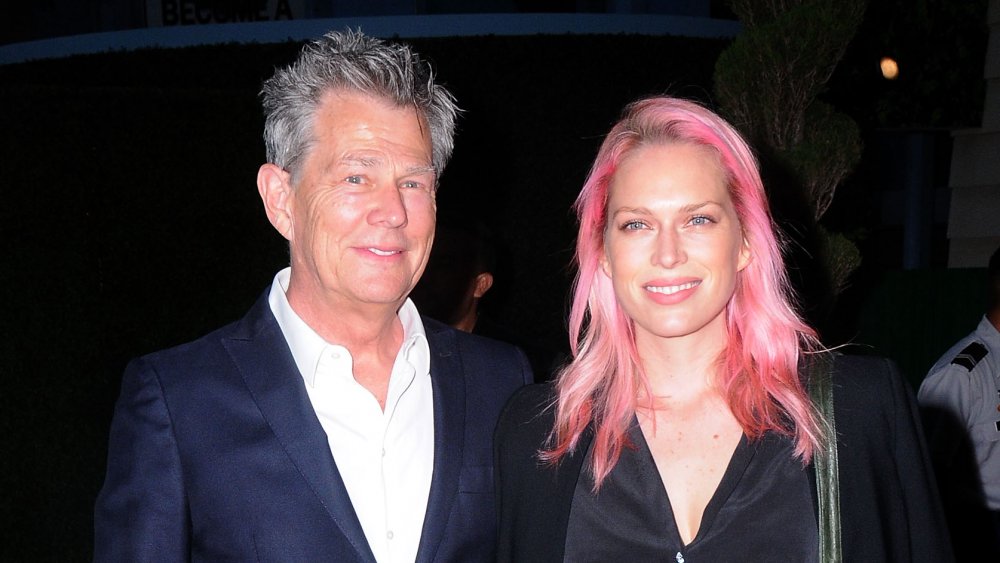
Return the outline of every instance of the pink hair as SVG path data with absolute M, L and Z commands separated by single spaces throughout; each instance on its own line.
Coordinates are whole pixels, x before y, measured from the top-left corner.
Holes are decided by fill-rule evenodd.
M 618 461 L 640 395 L 652 396 L 636 350 L 633 324 L 618 304 L 609 278 L 598 274 L 603 247 L 609 183 L 623 157 L 640 146 L 653 144 L 688 143 L 709 147 L 717 153 L 728 180 L 729 191 L 753 258 L 738 276 L 735 291 L 726 308 L 727 345 L 721 361 L 722 375 L 718 383 L 733 413 L 750 439 L 772 431 L 795 438 L 795 454 L 806 464 L 824 438 L 822 419 L 813 407 L 798 371 L 800 355 L 821 349 L 815 331 L 805 323 L 792 306 L 793 293 L 786 274 L 782 255 L 755 156 L 737 131 L 721 117 L 693 102 L 667 97 L 654 97 L 631 103 L 605 139 L 575 205 L 579 223 L 576 258 L 578 267 L 569 320 L 570 346 L 574 360 L 557 374 L 556 422 L 548 440 L 550 447 L 539 452 L 542 460 L 554 463 L 576 448 L 582 433 L 592 424 L 594 431 L 591 469 L 597 488 Z

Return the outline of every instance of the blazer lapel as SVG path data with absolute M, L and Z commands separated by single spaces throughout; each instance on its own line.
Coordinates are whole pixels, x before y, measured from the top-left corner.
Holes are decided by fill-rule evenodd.
M 560 508 L 558 515 L 559 520 L 552 529 L 556 531 L 552 537 L 554 545 L 558 546 L 559 561 L 565 556 L 565 546 L 573 498 L 582 472 L 588 470 L 583 467 L 586 455 L 590 448 L 594 435 L 592 423 L 582 433 L 572 454 L 562 460 L 558 469 L 559 473 L 563 478 L 558 479 L 557 490 L 555 497 Z
M 449 331 L 427 327 L 425 323 L 427 337 L 431 354 L 430 371 L 433 393 L 434 419 L 434 459 L 433 474 L 420 542 L 416 558 L 416 563 L 428 563 L 433 561 L 442 540 L 458 489 L 463 456 L 466 411 L 465 378 L 454 337 Z
M 266 291 L 244 319 L 235 336 L 227 339 L 223 343 L 239 370 L 260 411 L 290 459 L 327 511 L 340 531 L 357 552 L 359 561 L 376 563 L 330 450 L 327 437 L 316 415 L 283 335 L 270 310 Z

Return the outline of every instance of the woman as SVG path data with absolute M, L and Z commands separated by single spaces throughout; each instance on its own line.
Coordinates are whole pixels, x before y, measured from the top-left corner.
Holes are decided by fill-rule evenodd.
M 693 102 L 659 96 L 631 104 L 605 140 L 575 206 L 580 223 L 576 258 L 579 266 L 569 323 L 573 358 L 552 383 L 527 387 L 511 399 L 496 431 L 496 466 L 501 561 L 819 561 L 821 557 L 814 458 L 836 435 L 839 464 L 840 535 L 844 561 L 948 561 L 953 558 L 928 464 L 912 393 L 888 360 L 838 355 L 823 351 L 816 334 L 796 313 L 755 158 L 737 132 L 721 118 Z M 807 366 L 832 357 L 834 415 L 826 418 L 810 399 Z

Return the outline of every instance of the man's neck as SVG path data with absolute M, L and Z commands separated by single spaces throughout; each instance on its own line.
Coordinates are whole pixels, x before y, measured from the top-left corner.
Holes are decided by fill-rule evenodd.
M 476 310 L 473 308 L 468 311 L 451 326 L 454 328 L 466 332 L 471 333 L 475 327 L 478 315 Z
M 375 397 L 384 410 L 393 366 L 403 342 L 404 330 L 396 310 L 374 310 L 367 314 L 356 310 L 342 311 L 336 310 L 324 311 L 304 304 L 302 312 L 290 301 L 290 305 L 305 323 L 327 342 L 345 347 L 352 357 L 352 373 L 355 380 Z
M 386 340 L 402 334 L 402 328 L 398 316 L 398 311 L 403 302 L 359 304 L 333 298 L 323 299 L 305 295 L 290 284 L 286 296 L 289 306 L 307 325 L 326 341 L 346 347 L 354 354 L 355 347 L 361 350 L 366 348 L 381 347 Z
M 991 324 L 1000 332 L 1000 307 L 996 307 L 986 313 L 986 317 Z

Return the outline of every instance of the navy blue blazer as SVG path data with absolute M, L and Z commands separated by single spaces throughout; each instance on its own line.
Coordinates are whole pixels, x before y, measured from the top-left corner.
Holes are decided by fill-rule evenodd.
M 298 561 L 375 562 L 289 348 L 268 304 L 266 291 L 243 319 L 187 344 L 133 360 L 126 369 L 110 433 L 107 475 L 95 507 L 95 561 Z M 434 404 L 434 469 L 416 562 L 495 561 L 495 516 L 492 469 L 492 433 L 503 404 L 516 389 L 533 379 L 525 354 L 510 345 L 460 332 L 425 318 Z

